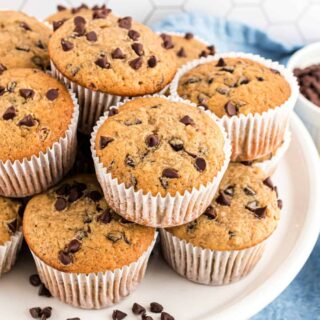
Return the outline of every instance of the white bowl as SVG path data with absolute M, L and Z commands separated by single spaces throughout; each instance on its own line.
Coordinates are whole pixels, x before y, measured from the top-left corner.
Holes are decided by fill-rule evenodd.
M 297 113 L 304 123 L 309 131 L 317 147 L 318 151 L 320 151 L 320 108 L 314 104 L 306 98 L 300 93 L 295 107 L 296 114 Z M 303 48 L 299 50 L 289 59 L 287 67 L 292 71 L 296 68 L 304 68 L 313 64 L 320 63 L 320 42 L 316 42 Z

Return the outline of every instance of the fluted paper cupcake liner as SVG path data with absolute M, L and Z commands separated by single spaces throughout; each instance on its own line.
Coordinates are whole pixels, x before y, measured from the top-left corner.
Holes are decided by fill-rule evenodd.
M 7 160 L 6 162 L 0 161 L 0 195 L 8 197 L 23 197 L 33 195 L 44 191 L 58 182 L 71 168 L 74 162 L 76 151 L 76 132 L 79 113 L 79 108 L 74 94 L 70 92 L 74 105 L 74 109 L 70 123 L 64 136 L 62 137 L 49 148 L 45 152 L 41 152 L 37 155 L 33 155 L 30 159 L 26 159 L 13 161 Z
M 250 248 L 242 250 L 226 251 L 222 251 L 206 249 L 194 246 L 190 243 L 179 239 L 166 230 L 160 229 L 161 239 L 161 243 L 163 255 L 166 261 L 174 271 L 191 281 L 202 284 L 215 286 L 229 284 L 239 280 L 251 272 L 261 258 L 265 248 L 266 240 Z
M 48 265 L 41 260 L 32 252 L 40 278 L 53 296 L 66 303 L 76 307 L 87 309 L 99 309 L 108 307 L 117 303 L 134 291 L 143 278 L 147 267 L 148 261 L 157 237 L 157 233 L 155 233 L 154 239 L 146 251 L 137 261 L 116 270 L 103 272 L 86 274 L 68 273 L 57 270 Z
M 291 91 L 289 98 L 281 105 L 262 113 L 251 113 L 247 115 L 242 114 L 230 117 L 226 115 L 219 119 L 227 132 L 232 144 L 232 152 L 231 161 L 247 161 L 257 159 L 267 155 L 271 153 L 280 146 L 283 140 L 288 124 L 289 117 L 292 111 L 298 96 L 299 91 L 297 81 L 293 74 L 283 66 L 278 63 L 268 59 L 263 58 L 258 55 L 238 52 L 230 52 L 232 53 L 217 54 L 214 56 L 191 61 L 179 69 L 170 86 L 170 92 L 172 96 L 179 96 L 177 91 L 179 80 L 186 72 L 201 64 L 213 61 L 217 61 L 220 58 L 245 58 L 253 60 L 262 64 L 268 67 L 279 71 L 289 84 Z
M 124 183 L 119 183 L 117 178 L 113 178 L 112 176 L 103 165 L 96 154 L 95 143 L 97 132 L 100 127 L 108 117 L 107 112 L 100 118 L 93 130 L 91 141 L 91 148 L 97 177 L 109 205 L 119 214 L 128 220 L 136 222 L 136 223 L 153 227 L 166 227 L 184 224 L 195 219 L 202 214 L 211 202 L 230 161 L 231 148 L 230 143 L 222 126 L 216 121 L 216 117 L 209 111 L 203 111 L 212 118 L 211 119 L 217 123 L 224 137 L 224 151 L 225 157 L 223 165 L 215 177 L 205 185 L 201 185 L 198 189 L 194 188 L 190 191 L 185 191 L 183 194 L 177 193 L 174 197 L 169 194 L 163 197 L 159 193 L 155 196 L 149 192 L 144 194 L 142 189 L 135 191 L 133 187 L 127 188 Z M 196 107 L 196 105 L 178 98 L 167 97 L 159 95 L 153 95 L 153 97 L 160 97 L 172 101 L 183 102 Z M 116 109 L 127 101 L 117 104 Z
M 11 269 L 15 263 L 18 254 L 20 250 L 22 244 L 23 236 L 21 231 L 17 231 L 13 236 L 11 236 L 10 240 L 5 243 L 2 245 L 0 245 L 0 276 L 5 273 L 11 270 Z

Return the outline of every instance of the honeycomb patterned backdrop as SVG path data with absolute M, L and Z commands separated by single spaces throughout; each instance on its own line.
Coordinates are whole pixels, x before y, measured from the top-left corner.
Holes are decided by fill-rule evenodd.
M 300 44 L 313 42 L 320 39 L 320 25 L 319 21 L 320 13 L 320 0 L 107 0 L 105 1 L 93 0 L 0 0 L 0 9 L 10 9 L 21 10 L 40 19 L 44 18 L 50 14 L 55 10 L 57 4 L 61 4 L 67 6 L 79 6 L 83 1 L 89 5 L 106 3 L 113 9 L 116 14 L 123 15 L 131 15 L 137 20 L 150 24 L 158 21 L 170 14 L 192 11 L 202 11 L 210 14 L 244 22 L 267 31 L 273 37 L 285 43 L 293 44 Z

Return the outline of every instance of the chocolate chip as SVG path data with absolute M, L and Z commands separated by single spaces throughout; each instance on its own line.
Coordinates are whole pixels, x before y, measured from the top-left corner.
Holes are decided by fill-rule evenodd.
M 214 55 L 215 53 L 215 46 L 214 45 L 210 45 L 208 46 L 207 47 L 207 48 L 209 52 L 210 55 Z
M 180 119 L 180 122 L 186 125 L 186 126 L 190 125 L 194 125 L 195 124 L 193 119 L 187 115 L 186 115 Z
M 206 162 L 204 158 L 198 157 L 197 159 L 196 157 L 195 164 L 195 168 L 200 172 L 204 171 L 206 168 Z
M 150 311 L 154 313 L 161 313 L 163 310 L 163 306 L 160 304 L 156 302 L 152 302 L 151 304 L 150 302 Z
M 83 196 L 83 192 L 76 186 L 72 186 L 74 187 L 71 187 L 68 198 L 68 202 L 72 203 L 76 201 L 82 197 Z
M 86 23 L 86 19 L 85 21 L 84 17 L 80 16 L 77 16 L 73 19 L 75 26 L 81 25 L 85 25 Z
M 173 42 L 171 41 L 173 40 L 164 40 L 162 46 L 166 49 L 172 49 L 174 46 Z
M 259 202 L 257 200 L 253 200 L 253 201 L 248 202 L 246 206 L 244 207 L 247 209 L 253 212 L 258 208 L 259 208 Z
M 228 101 L 225 105 L 224 107 L 225 111 L 229 117 L 237 115 L 238 111 L 237 105 L 236 107 L 231 101 Z
M 235 190 L 235 186 L 231 185 L 224 189 L 224 193 L 229 196 L 234 196 Z
M 103 148 L 107 147 L 107 145 L 113 141 L 115 140 L 111 137 L 102 136 L 101 135 L 99 144 L 100 146 L 100 150 L 105 149 Z
M 50 292 L 46 287 L 44 284 L 42 284 L 39 289 L 38 295 L 40 296 L 44 296 L 49 298 L 50 297 L 52 296 Z
M 61 44 L 63 51 L 69 51 L 73 49 L 74 48 L 74 44 L 72 42 L 62 39 L 61 40 Z
M 209 55 L 207 51 L 206 50 L 202 50 L 199 55 L 199 58 L 203 57 L 207 57 Z
M 152 317 L 145 314 L 142 315 L 142 320 L 153 320 L 153 318 Z
M 67 248 L 69 252 L 74 253 L 78 252 L 80 250 L 81 246 L 81 243 L 76 239 L 74 239 L 69 242 L 71 243 L 69 243 Z
M 90 199 L 94 201 L 98 201 L 102 199 L 102 195 L 99 191 L 95 190 L 92 191 L 87 195 Z
M 108 112 L 108 117 L 114 116 L 115 115 L 119 113 L 118 109 L 114 108 L 111 108 Z
M 63 19 L 61 20 L 55 21 L 54 20 L 52 24 L 53 30 L 54 31 L 58 30 L 65 22 L 67 20 Z
M 63 11 L 67 9 L 65 6 L 61 5 L 57 5 L 57 11 Z
M 226 64 L 223 58 L 219 58 L 219 59 L 216 65 L 218 67 L 225 67 L 226 65 Z
M 125 158 L 125 164 L 131 167 L 135 167 L 136 165 L 136 163 L 132 156 L 131 157 L 128 153 Z
M 159 140 L 158 136 L 153 134 L 147 136 L 145 141 L 147 146 L 151 148 L 154 147 L 158 146 L 160 141 Z
M 185 33 L 185 34 L 184 38 L 188 40 L 192 39 L 194 37 L 193 33 L 189 32 Z
M 151 56 L 148 60 L 147 62 L 149 67 L 152 68 L 154 68 L 157 64 L 157 60 L 155 56 Z
M 248 186 L 243 189 L 245 194 L 249 196 L 257 195 L 256 194 L 256 193 L 253 189 Z
M 27 46 L 16 46 L 15 49 L 19 51 L 29 52 L 30 50 L 31 49 Z
M 8 223 L 7 222 L 7 226 L 11 234 L 14 234 L 16 232 L 17 228 L 17 219 L 15 219 L 13 220 Z
M 106 60 L 108 59 L 104 57 L 100 58 L 98 58 L 95 62 L 96 65 L 104 69 L 110 69 L 111 67 L 110 63 Z
M 121 49 L 120 48 L 116 48 L 111 54 L 112 58 L 115 59 L 124 59 L 125 57 L 125 56 Z
M 135 41 L 138 40 L 139 36 L 140 38 L 140 33 L 134 30 L 129 30 L 128 34 L 129 38 Z
M 182 47 L 178 50 L 177 55 L 179 57 L 187 57 L 187 55 L 185 49 Z
M 8 70 L 7 69 L 4 65 L 0 63 L 0 76 L 4 71 Z
M 20 96 L 21 96 L 26 99 L 30 99 L 28 98 L 32 99 L 34 97 L 35 93 L 32 89 L 19 89 L 19 92 Z
M 86 34 L 86 39 L 91 42 L 96 42 L 97 40 L 97 34 L 93 31 L 89 32 Z
M 20 28 L 21 27 L 27 31 L 32 31 L 32 30 L 29 25 L 25 22 L 21 22 L 20 24 Z
M 97 221 L 103 223 L 103 224 L 107 224 L 111 222 L 112 218 L 112 215 L 109 209 L 106 209 L 104 212 L 97 217 Z
M 140 43 L 133 43 L 131 46 L 131 47 L 138 56 L 140 56 L 144 55 L 143 45 Z
M 254 161 L 241 161 L 240 163 L 246 166 L 252 166 L 253 162 Z
M 144 307 L 137 303 L 134 303 L 132 307 L 132 310 L 133 314 L 138 315 L 142 315 L 146 313 L 146 309 Z
M 63 251 L 60 251 L 58 255 L 58 258 L 60 262 L 64 265 L 68 265 L 72 263 L 73 261 L 73 259 L 71 255 L 70 254 Z
M 166 178 L 173 179 L 179 178 L 178 170 L 177 170 L 173 168 L 165 168 L 162 172 L 162 177 Z
M 240 77 L 237 83 L 237 85 L 244 85 L 249 83 L 251 81 L 246 77 L 242 77 L 244 76 Z
M 57 98 L 59 94 L 58 89 L 51 89 L 47 91 L 46 96 L 48 100 L 52 101 L 56 99 L 57 99 Z
M 29 312 L 32 318 L 36 319 L 40 319 L 40 318 L 42 314 L 42 309 L 39 307 L 33 307 L 35 308 L 31 308 L 30 307 Z
M 57 200 L 56 200 L 54 205 L 56 210 L 59 211 L 63 211 L 67 206 L 67 202 L 64 198 L 60 197 L 58 197 Z
M 70 190 L 70 185 L 67 183 L 62 184 L 55 192 L 58 195 L 68 195 Z
M 122 239 L 123 237 L 123 233 L 118 231 L 114 231 L 116 232 L 110 232 L 106 235 L 107 239 L 113 242 L 114 243 L 115 243 Z
M 230 66 L 224 66 L 221 70 L 229 73 L 233 73 L 234 71 L 234 67 Z
M 263 208 L 258 208 L 254 210 L 254 215 L 259 219 L 261 219 L 266 217 L 266 213 L 267 207 L 261 207 Z
M 274 190 L 274 186 L 272 181 L 270 177 L 266 178 L 263 182 L 263 184 L 270 188 L 272 190 Z
M 174 317 L 169 314 L 165 312 L 162 312 L 161 317 L 160 319 L 163 320 L 175 320 Z
M 92 14 L 93 19 L 105 19 L 107 16 L 112 10 L 108 8 L 105 8 L 101 7 L 100 9 L 94 10 L 93 15 Z
M 201 79 L 199 78 L 193 77 L 191 77 L 187 79 L 183 84 L 183 85 L 187 85 L 196 83 L 201 82 Z
M 42 315 L 41 320 L 45 320 L 51 317 L 52 313 L 52 308 L 50 307 L 46 307 L 42 309 Z
M 5 87 L 1 86 L 0 87 L 0 96 L 2 96 L 5 92 Z M 1 76 L 1 72 L 0 74 Z
M 112 319 L 115 320 L 120 320 L 124 319 L 127 315 L 127 314 L 119 310 L 114 310 L 112 315 Z
M 231 238 L 235 237 L 236 233 L 236 232 L 229 230 L 228 232 L 229 238 Z
M 141 68 L 143 62 L 143 58 L 141 57 L 139 57 L 133 60 L 129 61 L 129 64 L 132 69 L 137 70 Z
M 205 210 L 203 214 L 207 216 L 210 220 L 216 219 L 217 215 L 215 210 L 213 206 L 209 205 L 206 210 Z
M 11 106 L 7 108 L 2 117 L 5 120 L 12 120 L 16 115 L 16 109 L 12 106 Z
M 264 78 L 261 76 L 259 76 L 255 78 L 259 81 L 264 81 Z
M 216 199 L 216 202 L 220 205 L 225 206 L 229 206 L 231 205 L 231 201 L 229 197 L 227 196 L 226 195 L 222 190 L 219 195 Z
M 170 146 L 174 149 L 172 150 L 178 151 L 182 150 L 184 146 L 183 141 L 181 139 L 177 138 L 171 138 L 169 142 Z
M 126 17 L 118 19 L 118 25 L 120 28 L 129 29 L 127 30 L 131 29 L 132 23 L 132 18 L 128 16 L 129 17 Z
M 277 70 L 272 68 L 270 68 L 270 71 L 275 74 L 279 75 L 281 73 Z
M 18 122 L 18 123 L 19 126 L 23 126 L 30 127 L 34 126 L 36 123 L 35 119 L 30 114 L 25 116 Z
M 283 208 L 283 201 L 280 199 L 278 199 L 277 202 L 278 208 L 281 209 Z
M 29 279 L 30 284 L 35 287 L 39 287 L 42 283 L 38 274 L 34 274 L 30 276 Z

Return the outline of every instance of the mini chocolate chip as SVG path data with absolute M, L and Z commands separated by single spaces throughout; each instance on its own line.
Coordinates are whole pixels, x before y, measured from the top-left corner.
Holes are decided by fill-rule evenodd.
M 143 58 L 141 57 L 139 57 L 133 60 L 129 61 L 129 64 L 132 69 L 137 70 L 141 68 L 143 62 Z
M 0 96 L 2 96 L 5 92 L 5 87 L 1 86 L 0 87 Z M 1 75 L 1 71 L 0 73 Z
M 101 136 L 100 138 L 99 147 L 100 145 L 100 150 L 105 149 L 103 148 L 107 147 L 107 145 L 113 141 L 115 140 L 111 137 Z
M 234 67 L 230 66 L 224 66 L 221 70 L 229 73 L 233 73 L 234 71 Z
M 155 56 L 151 56 L 148 60 L 147 62 L 149 67 L 152 68 L 154 68 L 157 64 L 157 60 Z
M 41 320 L 45 320 L 51 317 L 52 313 L 52 308 L 50 307 L 46 307 L 42 309 L 42 315 Z
M 231 101 L 228 101 L 225 105 L 224 107 L 225 111 L 229 117 L 237 115 L 238 111 L 237 105 L 236 107 Z
M 204 171 L 206 168 L 206 162 L 204 158 L 198 157 L 197 159 L 196 157 L 195 164 L 195 168 L 200 172 Z
M 112 319 L 115 320 L 120 320 L 124 319 L 127 315 L 127 314 L 119 310 L 114 310 L 112 314 Z
M 115 115 L 119 113 L 118 109 L 114 108 L 111 108 L 108 112 L 108 117 L 114 116 Z
M 67 183 L 62 184 L 55 192 L 58 195 L 68 195 L 70 190 L 70 185 Z
M 162 172 L 162 177 L 166 178 L 173 179 L 179 178 L 178 170 L 177 170 L 173 168 L 165 168 Z
M 244 207 L 247 209 L 253 212 L 259 207 L 259 202 L 257 200 L 253 200 L 253 201 L 248 202 L 246 206 Z
M 140 56 L 144 55 L 143 45 L 140 43 L 133 43 L 131 46 L 131 47 L 138 56 Z
M 151 148 L 154 147 L 158 146 L 160 141 L 159 140 L 158 136 L 153 134 L 147 136 L 145 141 L 147 146 Z
M 174 317 L 169 314 L 165 312 L 162 312 L 161 317 L 160 319 L 163 320 L 175 320 Z
M 127 17 L 122 18 L 118 19 L 118 25 L 120 28 L 129 29 L 127 30 L 131 29 L 132 23 L 132 17 L 127 16 Z
M 109 209 L 106 209 L 104 212 L 97 217 L 97 221 L 103 223 L 103 224 L 107 224 L 111 222 L 112 218 L 112 215 Z
M 178 50 L 177 55 L 179 57 L 187 57 L 187 55 L 185 49 L 182 47 Z
M 67 248 L 69 252 L 74 253 L 78 252 L 80 250 L 81 246 L 81 243 L 76 239 L 74 239 L 69 242 L 71 243 L 69 243 Z
M 185 34 L 184 38 L 188 40 L 192 39 L 194 37 L 193 33 L 189 32 L 185 33 Z
M 112 58 L 115 59 L 124 59 L 125 57 L 125 56 L 121 49 L 120 48 L 116 48 L 111 54 Z
M 80 24 L 76 25 L 73 31 L 78 35 L 76 36 L 80 36 L 78 37 L 85 35 L 86 31 L 85 24 Z
M 67 20 L 63 19 L 61 20 L 55 21 L 54 20 L 52 24 L 53 30 L 54 31 L 58 30 L 65 22 Z
M 19 51 L 29 52 L 30 50 L 30 48 L 26 46 L 16 46 L 15 49 Z
M 83 192 L 76 186 L 72 186 L 74 187 L 71 187 L 68 198 L 68 202 L 72 203 L 76 201 L 82 197 L 83 196 Z
M 227 197 L 223 191 L 220 191 L 220 193 L 218 197 L 216 198 L 216 202 L 220 205 L 225 206 L 229 206 L 231 205 L 231 201 L 228 196 Z
M 243 189 L 243 190 L 246 195 L 251 196 L 256 195 L 256 193 L 253 189 L 248 186 Z
M 215 46 L 214 45 L 210 45 L 208 46 L 207 47 L 207 48 L 209 52 L 210 55 L 214 55 L 215 53 Z
M 252 166 L 253 162 L 254 161 L 241 161 L 241 165 L 242 164 L 246 166 Z
M 91 42 L 96 42 L 97 40 L 97 34 L 93 31 L 89 32 L 86 34 L 86 39 Z
M 11 106 L 7 108 L 2 117 L 5 120 L 12 120 L 16 115 L 16 109 L 12 106 Z
M 129 30 L 128 34 L 129 38 L 135 41 L 138 40 L 139 36 L 140 38 L 140 33 L 134 30 Z
M 226 64 L 223 58 L 219 58 L 219 59 L 216 65 L 218 67 L 225 67 L 226 65 Z
M 58 255 L 58 258 L 60 262 L 64 265 L 68 265 L 72 263 L 73 262 L 73 258 L 72 257 L 69 253 L 65 253 L 64 251 L 60 251 Z
M 75 186 L 74 187 L 78 189 L 78 190 L 82 192 L 83 191 L 87 189 L 87 185 L 85 183 L 75 182 Z
M 21 22 L 20 24 L 20 28 L 21 27 L 27 31 L 32 31 L 32 30 L 29 25 L 25 22 Z
M 193 119 L 187 115 L 186 115 L 180 119 L 180 122 L 186 125 L 186 126 L 190 125 L 194 125 L 195 124 Z
M 196 83 L 201 82 L 201 79 L 199 78 L 193 77 L 191 77 L 187 79 L 183 84 L 183 85 L 187 85 Z
M 105 19 L 107 16 L 112 10 L 107 8 L 101 8 L 97 10 L 94 10 L 93 15 L 92 14 L 93 19 Z
M 30 127 L 34 126 L 36 123 L 35 119 L 30 114 L 25 116 L 18 122 L 18 123 L 19 126 L 23 126 Z
M 59 94 L 58 89 L 51 89 L 47 91 L 46 96 L 48 100 L 52 101 L 56 99 L 57 99 L 57 98 Z
M 266 178 L 263 182 L 263 184 L 270 188 L 272 190 L 274 190 L 274 186 L 272 181 L 270 177 Z
M 56 210 L 59 211 L 63 211 L 67 206 L 67 202 L 64 198 L 60 197 L 58 197 L 57 200 L 56 200 L 54 205 Z
M 217 215 L 216 216 L 216 212 L 213 206 L 209 205 L 206 210 L 205 210 L 203 214 L 207 216 L 209 219 L 210 220 L 216 219 Z
M 61 44 L 63 51 L 69 51 L 73 49 L 74 48 L 74 44 L 72 42 L 62 39 L 61 40 Z
M 36 319 L 40 319 L 40 318 L 42 314 L 42 309 L 39 307 L 33 307 L 35 308 L 31 308 L 30 307 L 29 312 L 32 318 Z
M 229 230 L 228 232 L 229 238 L 233 238 L 236 234 L 236 232 Z
M 35 287 L 39 287 L 42 283 L 40 278 L 38 274 L 34 274 L 30 276 L 29 279 L 30 284 Z
M 160 304 L 156 302 L 152 302 L 151 304 L 150 302 L 150 311 L 154 313 L 161 313 L 163 310 L 163 306 Z
M 10 233 L 14 234 L 16 232 L 17 228 L 17 219 L 15 219 L 13 220 L 8 223 L 7 224 L 8 230 L 9 228 Z
M 102 195 L 99 191 L 95 190 L 92 191 L 87 195 L 90 199 L 94 201 L 98 201 L 102 199 Z
M 178 151 L 182 150 L 184 146 L 183 141 L 181 139 L 177 138 L 171 138 L 169 142 L 170 146 L 174 149 L 172 150 Z
M 261 76 L 259 76 L 255 78 L 259 81 L 264 81 L 264 78 Z
M 207 51 L 206 50 L 202 50 L 199 55 L 199 58 L 203 57 L 207 57 L 209 55 Z
M 229 196 L 234 196 L 235 190 L 235 186 L 231 185 L 224 189 L 224 193 Z
M 40 296 L 44 296 L 50 298 L 48 297 L 52 297 L 52 296 L 50 292 L 43 283 L 42 285 L 41 283 L 40 289 L 39 287 L 38 295 Z
M 266 213 L 267 207 L 260 207 L 262 208 L 258 208 L 254 210 L 254 215 L 259 219 L 265 218 L 266 217 Z
M 136 165 L 135 161 L 132 156 L 131 157 L 128 153 L 125 158 L 125 164 L 131 167 L 135 167 Z
M 8 70 L 7 69 L 4 65 L 0 63 L 0 76 L 4 71 Z
M 249 83 L 250 81 L 247 77 L 243 77 L 243 76 L 239 78 L 237 85 L 244 85 Z
M 73 19 L 75 26 L 80 25 L 85 25 L 86 23 L 86 19 L 85 21 L 84 17 L 80 16 L 77 16 Z
M 275 74 L 279 75 L 281 73 L 277 70 L 272 68 L 270 68 L 270 71 Z
M 113 242 L 114 243 L 118 242 L 120 240 L 124 237 L 123 233 L 118 231 L 114 231 L 116 232 L 110 232 L 106 235 L 107 239 Z
M 283 208 L 283 201 L 280 199 L 278 199 L 277 202 L 278 208 L 281 209 Z
M 110 69 L 111 67 L 110 63 L 109 63 L 105 57 L 101 57 L 103 58 L 98 58 L 95 62 L 96 65 L 103 69 Z
M 30 99 L 34 97 L 35 93 L 32 89 L 19 89 L 19 92 L 20 96 L 21 96 L 26 99 L 27 99 L 31 98 Z
M 57 5 L 57 11 L 63 11 L 67 9 L 65 6 L 61 5 Z
M 153 320 L 153 318 L 152 317 L 145 314 L 142 315 L 142 320 Z
M 132 310 L 133 314 L 138 315 L 142 315 L 146 313 L 146 309 L 144 307 L 137 303 L 134 303 L 132 307 Z

